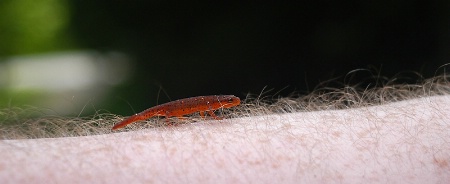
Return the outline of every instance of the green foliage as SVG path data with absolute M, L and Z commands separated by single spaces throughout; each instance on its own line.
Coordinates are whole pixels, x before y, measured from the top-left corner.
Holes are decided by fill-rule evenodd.
M 70 14 L 67 1 L 63 0 L 42 0 L 38 1 L 30 0 L 1 0 L 0 5 L 0 56 L 5 56 L 26 54 L 59 50 L 70 47 L 71 45 L 70 37 L 66 29 L 68 27 L 69 23 Z

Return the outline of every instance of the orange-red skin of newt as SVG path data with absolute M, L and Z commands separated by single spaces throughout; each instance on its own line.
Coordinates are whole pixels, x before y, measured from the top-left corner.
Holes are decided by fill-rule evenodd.
M 236 106 L 240 104 L 240 99 L 232 95 L 213 95 L 209 96 L 201 96 L 182 99 L 177 100 L 173 101 L 163 104 L 152 107 L 144 111 L 137 114 L 133 115 L 126 119 L 113 126 L 112 130 L 116 130 L 134 122 L 148 119 L 152 117 L 159 116 L 165 116 L 166 118 L 173 117 L 180 117 L 197 112 L 199 112 L 202 117 L 204 116 L 204 112 L 206 112 L 216 119 L 220 119 L 212 112 L 220 108 L 228 108 Z

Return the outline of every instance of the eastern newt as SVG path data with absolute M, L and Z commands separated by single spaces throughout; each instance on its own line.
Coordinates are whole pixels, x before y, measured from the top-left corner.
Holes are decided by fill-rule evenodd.
M 116 130 L 134 122 L 148 119 L 152 117 L 159 116 L 165 116 L 167 120 L 170 117 L 178 117 L 180 118 L 184 115 L 193 114 L 191 113 L 200 112 L 201 117 L 204 117 L 206 112 L 216 119 L 220 119 L 214 114 L 214 110 L 221 108 L 228 108 L 236 106 L 240 104 L 240 99 L 233 95 L 213 95 L 209 96 L 201 96 L 182 99 L 177 100 L 173 101 L 163 104 L 152 107 L 144 111 L 137 114 L 133 115 L 126 119 L 113 126 L 112 130 Z

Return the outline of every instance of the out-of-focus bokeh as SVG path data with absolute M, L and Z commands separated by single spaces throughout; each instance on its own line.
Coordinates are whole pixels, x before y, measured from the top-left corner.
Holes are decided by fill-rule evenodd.
M 445 68 L 438 68 L 450 62 L 450 1 L 440 1 L 400 0 L 368 2 L 364 1 L 308 2 L 304 1 L 288 2 L 266 2 L 166 1 L 135 1 L 125 2 L 96 0 L 86 1 L 64 0 L 1 0 L 0 5 L 0 108 L 30 105 L 49 109 L 61 115 L 88 115 L 103 109 L 115 114 L 128 115 L 170 100 L 201 95 L 220 94 L 233 94 L 243 98 L 247 93 L 258 94 L 264 89 L 273 89 L 271 95 L 281 90 L 277 95 L 285 96 L 294 91 L 305 93 L 312 91 L 314 87 L 330 79 L 342 77 L 340 81 L 352 84 L 363 82 L 362 86 L 372 86 L 370 77 L 385 76 L 398 82 L 414 82 L 419 78 L 410 71 L 418 72 L 427 78 L 443 72 Z M 362 68 L 346 77 L 347 72 Z

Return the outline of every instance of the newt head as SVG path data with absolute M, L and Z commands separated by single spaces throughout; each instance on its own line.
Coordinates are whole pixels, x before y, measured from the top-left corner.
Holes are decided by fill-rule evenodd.
M 233 95 L 220 95 L 222 96 L 218 96 L 218 100 L 221 104 L 221 107 L 224 108 L 228 108 L 236 106 L 240 104 L 240 99 L 237 97 Z

